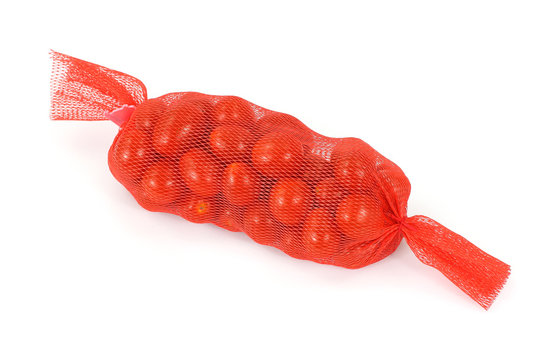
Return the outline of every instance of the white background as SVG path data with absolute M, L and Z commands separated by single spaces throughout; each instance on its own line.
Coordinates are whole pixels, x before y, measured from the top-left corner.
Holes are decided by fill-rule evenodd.
M 0 327 L 0 359 L 438 359 L 557 358 L 558 283 L 559 240 L 558 231 L 559 10 L 557 1 L 277 1 L 230 1 L 133 1 L 57 1 L 13 2 L 2 5 L 0 73 L 1 128 Z M 48 119 L 49 48 L 134 75 L 144 81 L 152 98 L 174 90 L 238 95 L 262 106 L 295 115 L 318 132 L 336 137 L 359 136 L 402 167 L 413 185 L 408 214 L 430 216 L 512 266 L 512 277 L 491 309 L 486 312 L 432 268 L 420 264 L 404 242 L 391 257 L 366 268 L 352 271 L 293 259 L 274 249 L 258 245 L 242 235 L 143 210 L 111 175 L 105 158 L 117 128 L 110 122 L 53 122 Z

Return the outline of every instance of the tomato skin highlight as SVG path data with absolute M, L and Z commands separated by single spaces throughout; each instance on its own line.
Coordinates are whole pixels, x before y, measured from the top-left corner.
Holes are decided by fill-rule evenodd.
M 340 236 L 336 228 L 334 219 L 328 210 L 322 208 L 318 208 L 311 211 L 304 222 L 302 234 L 303 242 L 309 253 L 310 253 L 315 257 L 330 257 L 337 251 L 340 245 Z
M 253 202 L 256 198 L 256 192 L 259 186 L 257 176 L 253 169 L 249 165 L 238 162 L 227 166 L 223 174 L 222 187 L 225 198 L 234 205 L 241 206 L 246 206 Z
M 374 179 L 369 170 L 369 162 L 364 158 L 358 154 L 346 153 L 337 156 L 334 162 L 335 177 L 344 187 L 351 190 L 356 189 L 371 189 L 374 183 Z
M 234 125 L 222 125 L 213 130 L 210 136 L 210 144 L 211 150 L 215 156 L 226 162 L 231 162 L 249 160 L 252 149 L 254 138 L 250 131 L 249 131 L 243 127 Z
M 180 161 L 179 166 L 182 176 L 188 188 L 198 195 L 204 197 L 212 197 L 220 191 L 220 182 L 221 168 L 218 164 L 216 159 L 209 154 L 199 149 L 193 149 L 184 154 Z
M 255 144 L 252 151 L 252 161 L 255 167 L 264 175 L 273 178 L 289 177 L 296 175 L 301 169 L 304 162 L 304 151 L 302 143 L 297 140 L 292 136 L 278 132 L 265 135 L 259 140 Z
M 275 184 L 270 193 L 269 205 L 271 212 L 277 220 L 286 225 L 291 226 L 297 225 L 302 222 L 303 219 L 310 207 L 310 192 L 307 185 L 302 180 L 296 179 L 282 179 Z
M 160 119 L 155 125 L 152 137 L 153 146 L 158 153 L 165 156 L 172 157 L 179 156 L 192 147 L 199 143 L 210 128 L 209 120 L 202 109 L 194 102 L 189 102 L 181 99 L 164 113 Z
M 256 204 L 248 208 L 244 214 L 243 227 L 244 232 L 252 239 L 256 242 L 265 245 L 274 245 L 277 241 L 280 230 L 279 225 L 264 205 L 260 204 Z
M 249 102 L 241 98 L 234 96 L 228 96 L 221 98 L 215 106 L 214 111 L 214 117 L 217 125 L 235 125 L 242 126 L 245 128 L 250 128 L 254 126 L 255 116 L 253 108 Z
M 378 233 L 382 230 L 385 224 L 385 217 L 383 213 L 383 207 L 380 201 L 372 196 L 355 194 L 348 196 L 341 201 L 336 212 L 336 221 L 339 228 L 343 234 L 354 240 L 373 240 Z
M 191 222 L 198 223 L 206 223 L 213 222 L 216 218 L 219 211 L 219 207 L 217 202 L 212 198 L 205 198 L 194 195 L 193 196 L 189 196 L 179 209 L 178 214 L 185 219 Z
M 154 160 L 155 154 L 149 140 L 149 135 L 134 129 L 126 129 L 119 135 L 109 151 L 109 167 L 114 176 L 119 180 L 128 184 L 135 183 L 139 181 L 145 170 Z
M 172 203 L 179 199 L 185 190 L 178 176 L 176 167 L 171 163 L 164 161 L 159 161 L 148 168 L 142 177 L 139 189 L 138 196 L 140 204 L 143 202 L 147 205 L 153 205 L 158 206 L 171 204 Z

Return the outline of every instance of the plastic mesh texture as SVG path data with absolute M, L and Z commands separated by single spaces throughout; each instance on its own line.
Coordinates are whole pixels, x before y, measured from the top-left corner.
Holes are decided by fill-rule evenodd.
M 122 124 L 108 154 L 109 167 L 113 175 L 146 210 L 172 213 L 194 223 L 212 223 L 230 231 L 243 231 L 257 243 L 276 247 L 292 257 L 349 268 L 359 268 L 381 260 L 396 249 L 404 235 L 415 255 L 424 263 L 437 269 L 484 308 L 489 308 L 508 277 L 511 268 L 433 220 L 423 216 L 406 217 L 411 184 L 401 169 L 362 140 L 355 138 L 330 138 L 314 132 L 293 116 L 263 108 L 238 97 L 209 95 L 193 92 L 173 93 L 147 100 L 145 88 L 139 80 L 124 74 L 53 52 L 52 119 L 106 120 L 106 113 L 125 105 L 137 106 L 130 118 Z
M 82 120 L 86 121 L 107 120 L 106 113 L 124 105 L 138 105 L 147 99 L 147 92 L 143 82 L 129 75 L 65 55 L 51 50 L 52 65 L 51 86 L 51 102 L 50 117 L 54 120 Z

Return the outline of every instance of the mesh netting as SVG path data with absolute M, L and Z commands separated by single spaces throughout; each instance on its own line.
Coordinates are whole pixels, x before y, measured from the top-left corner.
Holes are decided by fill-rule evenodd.
M 396 249 L 404 235 L 413 251 L 422 262 L 436 268 L 486 309 L 490 306 L 509 275 L 509 266 L 477 248 L 462 237 L 423 215 L 407 218 L 407 204 L 411 185 L 400 168 L 360 139 L 326 137 L 314 132 L 293 116 L 265 109 L 236 96 L 216 96 L 192 92 L 174 93 L 147 100 L 145 88 L 139 80 L 124 74 L 54 52 L 52 119 L 105 120 L 108 113 L 129 104 L 136 106 L 131 116 L 126 116 L 109 151 L 108 161 L 112 174 L 134 197 L 141 206 L 149 210 L 172 213 L 194 223 L 212 223 L 230 231 L 242 231 L 258 243 L 276 247 L 293 257 L 349 268 L 359 268 L 383 259 Z

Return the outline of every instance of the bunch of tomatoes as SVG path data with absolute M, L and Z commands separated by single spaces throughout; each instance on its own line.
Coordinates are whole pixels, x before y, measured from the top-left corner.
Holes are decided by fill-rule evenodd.
M 176 93 L 148 100 L 137 107 L 131 118 L 123 126 L 109 152 L 109 165 L 112 173 L 134 196 L 141 206 L 149 210 L 170 212 L 196 223 L 212 223 L 231 231 L 243 231 L 258 243 L 274 246 L 295 257 L 350 267 L 361 267 L 372 260 L 370 251 L 374 241 L 391 222 L 388 204 L 382 194 L 380 180 L 375 174 L 375 161 L 380 155 L 361 140 L 327 138 L 315 133 L 292 116 L 264 109 L 236 96 L 214 96 L 197 93 Z

